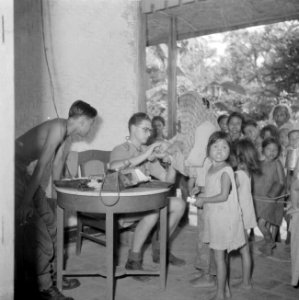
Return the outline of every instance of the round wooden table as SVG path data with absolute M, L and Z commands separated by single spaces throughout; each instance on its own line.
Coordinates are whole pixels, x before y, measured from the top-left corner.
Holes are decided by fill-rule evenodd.
M 106 253 L 107 269 L 105 275 L 99 270 L 98 274 L 107 277 L 107 300 L 114 300 L 114 285 L 115 277 L 126 274 L 131 275 L 143 274 L 152 275 L 160 275 L 161 288 L 165 288 L 166 282 L 166 260 L 167 238 L 167 220 L 168 194 L 169 188 L 149 187 L 140 187 L 123 190 L 119 194 L 110 192 L 101 192 L 96 190 L 92 191 L 85 191 L 69 188 L 56 187 L 57 195 L 57 286 L 61 291 L 62 287 L 62 275 L 74 275 L 63 271 L 64 212 L 64 209 L 80 212 L 93 213 L 101 213 L 106 215 Z M 115 232 L 114 223 L 114 219 L 116 214 L 145 212 L 159 209 L 160 219 L 160 267 L 159 271 L 142 270 L 138 271 L 125 270 L 120 274 L 115 274 L 114 255 L 114 236 Z M 117 197 L 119 199 L 115 204 L 111 205 Z

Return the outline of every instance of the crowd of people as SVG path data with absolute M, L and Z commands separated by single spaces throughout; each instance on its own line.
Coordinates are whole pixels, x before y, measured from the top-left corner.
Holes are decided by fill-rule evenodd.
M 241 251 L 243 278 L 241 285 L 247 289 L 251 289 L 252 263 L 249 242 L 252 231 L 255 227 L 259 228 L 265 239 L 259 250 L 266 255 L 271 255 L 279 238 L 279 229 L 284 217 L 290 226 L 290 232 L 286 244 L 291 238 L 292 274 L 292 285 L 297 286 L 299 277 L 299 240 L 298 236 L 299 214 L 299 168 L 296 157 L 299 144 L 299 129 L 292 122 L 289 110 L 283 105 L 278 105 L 272 111 L 270 124 L 260 128 L 254 120 L 245 119 L 242 114 L 234 112 L 229 115 L 221 115 L 218 119 L 219 127 L 208 137 L 205 158 L 197 179 L 192 177 L 188 185 L 191 202 L 202 211 L 201 234 L 198 240 L 208 246 L 197 251 L 207 251 L 208 268 L 201 270 L 191 282 L 194 287 L 216 287 L 217 291 L 214 299 L 223 299 L 230 295 L 227 271 L 228 254 L 233 250 Z M 80 99 L 71 106 L 68 119 L 56 119 L 45 122 L 29 131 L 16 140 L 16 256 L 17 284 L 22 286 L 24 279 L 24 269 L 26 276 L 35 278 L 40 299 L 73 299 L 64 295 L 56 288 L 55 273 L 56 221 L 54 212 L 40 186 L 47 165 L 52 162 L 53 179 L 59 179 L 70 147 L 72 137 L 78 135 L 83 138 L 88 135 L 98 111 Z M 174 183 L 179 172 L 184 172 L 182 165 L 183 156 L 178 154 L 181 149 L 168 142 L 164 134 L 165 120 L 159 116 L 150 119 L 146 113 L 135 113 L 128 121 L 129 135 L 124 142 L 114 148 L 111 153 L 109 167 L 113 170 L 120 170 L 130 168 L 139 168 L 144 174 L 166 182 Z M 135 231 L 125 267 L 130 270 L 142 270 L 143 246 L 158 221 L 158 212 L 123 215 L 119 220 L 119 225 L 125 227 L 135 224 Z M 168 236 L 171 237 L 183 216 L 186 208 L 186 201 L 179 196 L 170 194 L 168 214 Z M 177 257 L 168 248 L 168 263 L 177 266 L 185 265 L 185 260 Z M 159 244 L 157 240 L 152 243 L 152 259 L 156 264 L 160 261 Z M 64 289 L 77 287 L 80 283 L 77 279 L 68 280 L 64 278 Z M 26 167 L 34 160 L 38 161 L 32 176 L 27 175 Z M 150 280 L 148 276 L 133 276 L 138 280 L 143 281 Z M 286 207 L 290 214 L 286 214 Z
M 219 115 L 218 122 L 220 130 L 211 135 L 208 142 L 206 163 L 205 184 L 192 190 L 190 195 L 196 195 L 189 201 L 199 208 L 203 208 L 203 233 L 202 240 L 209 245 L 210 267 L 206 270 L 200 270 L 199 275 L 190 281 L 194 287 L 204 287 L 217 286 L 217 293 L 214 299 L 223 299 L 230 294 L 227 275 L 227 255 L 232 250 L 239 250 L 242 258 L 243 281 L 240 283 L 243 288 L 250 289 L 252 285 L 251 281 L 252 265 L 249 243 L 254 228 L 258 227 L 263 236 L 263 242 L 259 248 L 260 252 L 267 256 L 272 255 L 277 241 L 280 241 L 279 230 L 284 217 L 289 227 L 291 220 L 291 224 L 285 244 L 289 244 L 291 238 L 292 278 L 292 285 L 297 287 L 299 276 L 298 217 L 299 199 L 298 195 L 299 176 L 298 154 L 299 140 L 299 127 L 290 121 L 291 115 L 286 105 L 277 105 L 272 112 L 271 122 L 260 128 L 256 121 L 244 118 L 242 114 L 234 112 L 229 115 Z

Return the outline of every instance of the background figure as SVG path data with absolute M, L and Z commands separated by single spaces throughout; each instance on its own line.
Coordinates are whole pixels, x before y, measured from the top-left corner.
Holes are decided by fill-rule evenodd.
M 272 137 L 278 140 L 279 140 L 279 133 L 278 129 L 275 125 L 271 124 L 268 124 L 261 129 L 260 134 L 260 135 L 262 139 L 263 140 L 267 138 Z
M 228 133 L 228 127 L 227 125 L 228 121 L 228 117 L 230 117 L 226 114 L 224 114 L 220 115 L 217 119 L 217 122 L 219 126 L 221 131 Z
M 235 152 L 238 165 L 237 170 L 235 173 L 236 177 L 236 181 L 238 193 L 239 202 L 241 207 L 242 215 L 243 222 L 245 231 L 246 243 L 240 250 L 241 256 L 242 257 L 243 275 L 242 286 L 246 288 L 251 288 L 252 286 L 251 277 L 252 279 L 252 256 L 250 252 L 250 248 L 248 240 L 248 235 L 247 231 L 251 230 L 257 226 L 257 222 L 254 207 L 252 195 L 252 175 L 254 174 L 261 175 L 261 171 L 258 151 L 256 149 L 254 145 L 251 141 L 246 139 L 243 139 L 237 142 Z
M 291 283 L 294 287 L 298 287 L 299 277 L 299 177 L 298 170 L 299 165 L 297 160 L 297 165 L 294 174 L 293 180 L 291 185 L 290 194 L 291 201 L 289 206 L 288 213 L 290 217 L 290 228 L 289 228 L 291 235 L 291 260 L 292 276 Z
M 270 117 L 269 118 L 271 123 L 277 126 L 278 129 L 285 128 L 291 129 L 293 126 L 291 119 L 292 113 L 292 112 L 289 106 L 285 104 L 277 104 L 270 113 Z
M 240 139 L 242 136 L 242 126 L 244 122 L 244 118 L 242 114 L 237 112 L 234 112 L 229 115 L 227 126 L 228 124 L 228 133 L 232 142 L 233 142 Z
M 259 154 L 259 157 L 262 158 L 262 139 L 260 135 L 260 130 L 257 123 L 253 120 L 246 120 L 242 126 L 242 131 L 245 137 L 246 137 L 253 143 Z
M 280 152 L 280 144 L 276 139 L 269 137 L 262 142 L 263 152 L 265 158 L 261 163 L 262 175 L 254 175 L 254 198 L 256 213 L 258 221 L 258 226 L 264 237 L 264 244 L 260 247 L 260 251 L 267 255 L 272 255 L 272 249 L 276 246 L 275 241 L 276 236 L 283 217 L 283 200 L 276 197 L 283 194 L 285 185 L 285 178 L 283 168 L 280 161 L 278 159 Z M 270 231 L 270 225 L 275 225 L 273 232 Z M 270 199 L 275 198 L 277 199 Z
M 151 123 L 152 123 L 152 133 L 148 140 L 147 144 L 149 145 L 157 141 L 166 141 L 167 139 L 165 135 L 164 134 L 165 125 L 165 121 L 163 117 L 161 116 L 154 116 Z

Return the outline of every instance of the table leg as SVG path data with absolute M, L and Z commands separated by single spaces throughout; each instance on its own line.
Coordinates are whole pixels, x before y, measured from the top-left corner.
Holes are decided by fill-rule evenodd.
M 62 279 L 63 261 L 63 257 L 64 237 L 64 209 L 63 209 L 57 205 L 57 247 L 56 251 L 57 255 L 57 272 L 56 276 L 57 284 L 57 288 L 62 291 Z
M 107 273 L 107 294 L 106 299 L 109 300 L 113 300 L 114 298 L 114 245 L 114 214 L 108 210 L 106 214 L 106 245 Z
M 165 290 L 166 282 L 166 262 L 167 242 L 167 231 L 168 227 L 167 216 L 168 216 L 167 211 L 167 206 L 160 210 L 160 280 L 161 288 Z

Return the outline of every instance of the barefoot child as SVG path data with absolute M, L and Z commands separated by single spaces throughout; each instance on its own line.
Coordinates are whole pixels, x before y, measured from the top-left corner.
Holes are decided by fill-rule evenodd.
M 254 197 L 256 213 L 258 220 L 258 226 L 264 237 L 265 243 L 259 250 L 266 255 L 272 255 L 272 249 L 276 247 L 275 240 L 275 236 L 282 221 L 283 215 L 283 203 L 279 197 L 284 191 L 284 183 L 285 179 L 283 167 L 278 157 L 279 157 L 281 147 L 279 143 L 276 139 L 269 137 L 264 140 L 262 144 L 263 152 L 265 158 L 261 163 L 262 171 L 262 175 L 254 175 Z M 271 233 L 270 229 L 270 225 L 274 225 L 274 232 Z
M 216 263 L 217 281 L 217 293 L 213 299 L 225 299 L 226 296 L 230 296 L 230 292 L 228 284 L 227 271 L 227 252 L 240 248 L 245 244 L 244 229 L 241 216 L 241 210 L 238 201 L 237 192 L 233 170 L 228 163 L 230 152 L 230 138 L 226 133 L 217 131 L 210 136 L 207 148 L 207 154 L 212 163 L 207 173 L 205 183 L 205 192 L 197 197 L 195 204 L 198 207 L 203 207 L 204 221 L 204 228 L 203 241 L 208 244 L 213 251 Z
M 252 142 L 246 139 L 238 141 L 236 145 L 235 151 L 238 165 L 237 170 L 235 173 L 236 177 L 236 181 L 238 193 L 239 202 L 241 207 L 243 220 L 245 231 L 245 235 L 247 243 L 240 249 L 242 259 L 243 271 L 243 279 L 242 284 L 244 288 L 252 288 L 251 279 L 252 263 L 249 244 L 248 239 L 247 231 L 257 226 L 256 217 L 253 202 L 252 196 L 251 177 L 254 174 L 261 175 L 260 163 L 258 158 L 259 156 L 258 152 Z

